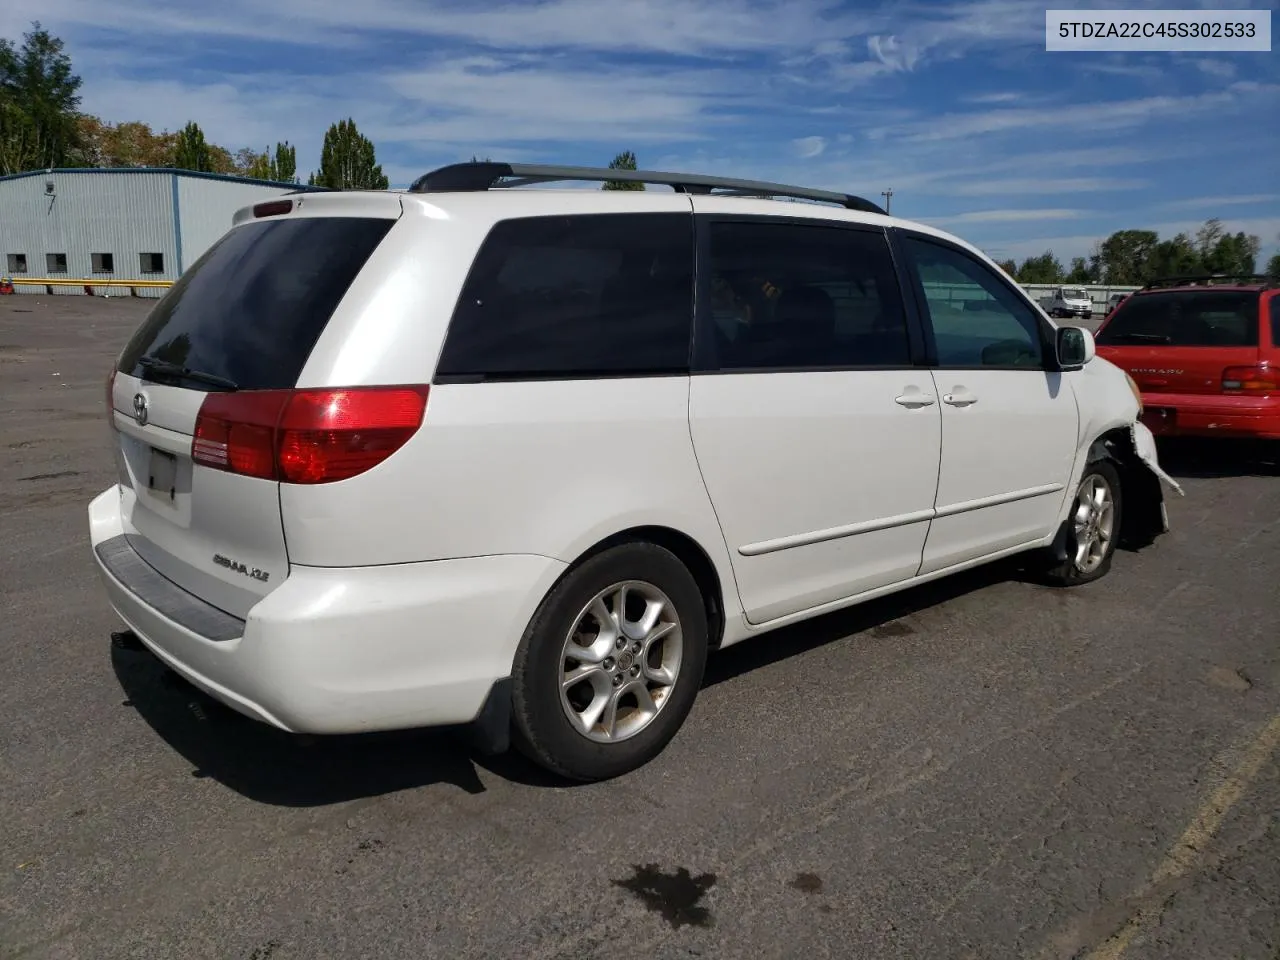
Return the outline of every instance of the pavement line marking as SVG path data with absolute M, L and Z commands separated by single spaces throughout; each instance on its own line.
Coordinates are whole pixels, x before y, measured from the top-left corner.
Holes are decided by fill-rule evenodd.
M 1150 891 L 1189 872 L 1214 838 L 1226 816 L 1280 744 L 1280 714 L 1271 720 L 1248 746 L 1239 764 L 1226 779 L 1199 807 L 1193 820 L 1154 872 L 1144 890 L 1143 895 L 1149 895 Z M 1142 930 L 1162 913 L 1169 898 L 1162 896 L 1148 903 L 1131 916 L 1123 928 L 1095 950 L 1086 955 L 1086 960 L 1118 960 Z

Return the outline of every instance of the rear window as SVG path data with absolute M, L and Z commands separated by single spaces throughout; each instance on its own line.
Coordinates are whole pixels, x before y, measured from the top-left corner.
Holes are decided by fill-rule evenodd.
M 1130 297 L 1119 307 L 1099 334 L 1096 342 L 1106 345 L 1118 345 L 1151 343 L 1175 346 L 1246 347 L 1258 345 L 1258 293 L 1246 291 L 1207 291 L 1140 294 Z
M 672 374 L 688 371 L 693 305 L 693 217 L 689 214 L 603 214 L 510 219 L 496 224 L 482 246 L 459 298 L 437 369 L 437 378 L 526 378 Z
M 309 355 L 340 300 L 395 220 L 368 218 L 292 218 L 251 223 L 232 229 L 184 273 L 128 343 L 120 359 L 119 370 L 137 376 L 143 373 L 138 361 L 149 357 L 233 382 L 241 389 L 277 389 L 293 387 Z M 151 371 L 153 379 L 168 379 Z

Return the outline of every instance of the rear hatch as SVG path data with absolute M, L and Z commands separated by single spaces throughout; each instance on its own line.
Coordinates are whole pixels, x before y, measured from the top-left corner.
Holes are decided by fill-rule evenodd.
M 1222 395 L 1231 368 L 1252 368 L 1259 362 L 1259 292 L 1235 289 L 1182 289 L 1135 294 L 1123 301 L 1100 330 L 1096 339 L 1100 354 L 1128 371 L 1144 394 Z
M 253 217 L 230 230 L 189 269 L 158 304 L 121 353 L 108 388 L 126 535 L 138 554 L 171 581 L 232 615 L 244 618 L 255 603 L 284 580 L 289 569 L 276 480 L 272 468 L 250 463 L 238 472 L 217 466 L 219 456 L 226 462 L 229 438 L 209 437 L 209 412 L 233 397 L 240 403 L 262 400 L 267 406 L 294 387 L 311 351 L 355 277 L 394 224 L 399 202 L 385 204 L 387 216 L 316 216 L 323 205 L 308 199 L 309 215 Z M 193 437 L 204 405 L 203 416 L 197 462 L 193 462 Z M 237 424 L 238 439 L 255 440 L 254 425 Z M 291 207 L 278 201 L 258 208 L 267 214 Z M 270 440 L 270 424 L 258 433 Z

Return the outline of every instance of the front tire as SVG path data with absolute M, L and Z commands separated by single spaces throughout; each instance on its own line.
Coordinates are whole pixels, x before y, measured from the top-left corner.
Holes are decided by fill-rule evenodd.
M 708 650 L 708 622 L 701 589 L 684 564 L 668 550 L 650 543 L 627 543 L 600 552 L 569 572 L 544 599 L 520 643 L 513 668 L 512 723 L 515 744 L 531 760 L 568 779 L 590 781 L 613 778 L 642 766 L 662 751 L 684 722 L 700 689 Z
M 1046 572 L 1048 581 L 1055 586 L 1073 586 L 1096 581 L 1108 573 L 1120 536 L 1123 504 L 1121 478 L 1116 466 L 1109 459 L 1098 459 L 1087 464 L 1075 494 L 1071 509 L 1059 536 L 1065 547 L 1066 558 Z

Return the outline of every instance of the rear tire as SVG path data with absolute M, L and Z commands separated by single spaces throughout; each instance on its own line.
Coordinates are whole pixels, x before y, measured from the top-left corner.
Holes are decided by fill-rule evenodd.
M 1059 539 L 1065 546 L 1066 558 L 1046 570 L 1046 581 L 1055 586 L 1074 586 L 1096 581 L 1108 573 L 1121 533 L 1123 493 L 1119 471 L 1112 461 L 1104 458 L 1092 461 L 1087 464 L 1073 498 L 1072 507 L 1059 533 Z
M 708 650 L 708 629 L 705 602 L 695 578 L 673 553 L 652 543 L 626 543 L 601 552 L 570 571 L 546 596 L 530 623 L 518 649 L 513 668 L 512 721 L 514 744 L 530 759 L 560 776 L 579 781 L 605 780 L 638 769 L 662 751 L 683 724 L 701 687 Z

